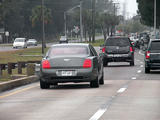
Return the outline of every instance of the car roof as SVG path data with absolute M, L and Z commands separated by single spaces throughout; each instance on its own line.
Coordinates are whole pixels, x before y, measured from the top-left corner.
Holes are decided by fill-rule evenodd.
M 52 47 L 57 46 L 89 46 L 89 44 L 87 43 L 65 43 L 67 44 L 63 43 L 65 44 L 56 44 L 52 45 Z
M 107 38 L 128 38 L 130 37 L 122 36 L 111 36 L 109 37 Z

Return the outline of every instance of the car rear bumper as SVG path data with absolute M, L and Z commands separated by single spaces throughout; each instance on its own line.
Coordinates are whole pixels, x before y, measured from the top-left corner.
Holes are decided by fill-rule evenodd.
M 54 69 L 50 70 L 46 70 L 40 73 L 40 79 L 43 81 L 51 84 L 52 83 L 57 83 L 72 82 L 89 82 L 96 79 L 97 75 L 97 70 L 85 69 L 76 69 L 77 73 L 76 75 L 72 76 L 60 76 L 56 74 L 58 73 L 55 73 L 59 70 L 57 69 Z
M 132 54 L 105 54 L 103 60 L 109 62 L 129 62 L 133 61 L 134 56 L 133 58 L 134 55 Z
M 145 67 L 147 67 L 151 69 L 160 69 L 160 62 L 158 63 L 159 62 L 153 63 L 152 63 L 148 61 L 146 62 L 145 63 Z

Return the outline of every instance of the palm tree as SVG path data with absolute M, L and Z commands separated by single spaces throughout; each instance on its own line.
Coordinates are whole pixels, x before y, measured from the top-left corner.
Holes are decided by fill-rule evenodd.
M 40 5 L 36 6 L 36 7 L 32 9 L 32 14 L 30 18 L 30 19 L 32 23 L 32 27 L 36 27 L 38 25 L 39 26 L 41 24 L 42 20 L 42 9 Z M 52 23 L 52 14 L 51 9 L 47 8 L 44 6 L 43 10 L 44 8 L 44 22 L 46 25 Z

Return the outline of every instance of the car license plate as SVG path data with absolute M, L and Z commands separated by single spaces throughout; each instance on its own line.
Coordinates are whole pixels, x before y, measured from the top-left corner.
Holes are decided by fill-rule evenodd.
M 62 71 L 61 74 L 63 76 L 73 76 L 73 74 L 74 76 L 73 71 Z
M 122 57 L 122 55 L 118 54 L 114 54 L 114 57 Z

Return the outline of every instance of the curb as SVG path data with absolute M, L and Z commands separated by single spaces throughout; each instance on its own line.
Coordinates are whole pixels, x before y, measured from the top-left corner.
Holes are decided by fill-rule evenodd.
M 1 92 L 12 89 L 16 87 L 17 87 L 28 84 L 35 82 L 39 81 L 38 80 L 37 76 L 33 75 L 35 76 L 31 76 L 17 79 L 5 82 L 0 83 L 0 92 Z

